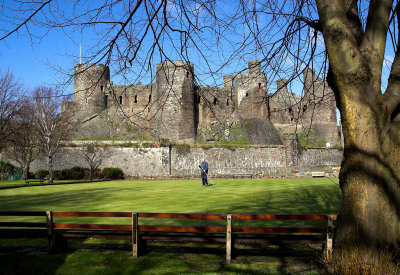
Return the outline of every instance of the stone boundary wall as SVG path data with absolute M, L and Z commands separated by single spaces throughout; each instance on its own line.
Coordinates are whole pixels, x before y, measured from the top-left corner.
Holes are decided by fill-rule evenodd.
M 292 171 L 308 171 L 317 170 L 326 167 L 339 166 L 342 158 L 342 149 L 309 149 L 304 151 L 297 157 L 297 166 L 289 166 L 296 163 L 286 159 L 288 155 L 285 147 L 271 147 L 255 146 L 239 148 L 203 148 L 199 146 L 187 146 L 186 150 L 181 150 L 177 147 L 125 147 L 114 144 L 106 149 L 110 151 L 108 157 L 104 160 L 100 168 L 109 167 L 120 167 L 126 176 L 131 177 L 157 178 L 170 177 L 197 177 L 200 171 L 198 166 L 203 156 L 209 163 L 211 176 L 230 177 L 234 174 L 243 173 L 251 173 L 255 177 L 282 177 L 292 175 Z M 70 168 L 75 166 L 88 167 L 81 154 L 79 145 L 72 147 L 61 147 L 54 158 L 54 169 Z M 39 157 L 30 166 L 31 173 L 41 169 L 47 169 L 45 157 Z

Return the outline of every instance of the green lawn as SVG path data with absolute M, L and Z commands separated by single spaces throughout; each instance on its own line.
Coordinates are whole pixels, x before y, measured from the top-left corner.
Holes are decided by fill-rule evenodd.
M 0 210 L 104 211 L 155 212 L 237 213 L 308 214 L 319 214 L 338 213 L 340 205 L 340 191 L 337 179 L 327 179 L 307 179 L 215 180 L 215 187 L 203 188 L 200 180 L 115 181 L 95 183 L 37 186 L 0 190 Z M 315 263 L 319 260 L 319 249 L 305 247 L 302 251 L 291 250 L 288 255 L 275 247 L 243 246 L 232 264 L 224 264 L 224 245 L 174 244 L 149 243 L 149 253 L 137 259 L 130 258 L 129 243 L 120 241 L 106 242 L 91 240 L 73 242 L 70 254 L 50 256 L 46 255 L 46 240 L 30 241 L 1 240 L 0 250 L 0 268 L 4 274 L 16 274 L 25 268 L 29 268 L 32 274 L 137 274 L 192 274 L 196 273 L 209 274 L 280 274 L 300 272 L 303 274 L 318 274 L 319 270 Z M 102 223 L 130 223 L 129 219 L 101 218 L 87 218 L 79 221 Z M 177 224 L 187 224 L 185 220 L 168 221 Z M 32 246 L 39 247 L 39 252 L 29 252 Z M 140 223 L 161 223 L 161 221 L 151 220 Z M 259 225 L 253 223 L 248 226 Z M 3 249 L 8 253 L 1 253 Z M 188 221 L 192 224 L 197 221 Z

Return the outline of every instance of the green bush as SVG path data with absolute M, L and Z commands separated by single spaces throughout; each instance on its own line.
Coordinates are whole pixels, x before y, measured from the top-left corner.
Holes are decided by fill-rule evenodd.
M 84 177 L 84 171 L 85 169 L 81 167 L 74 167 L 68 170 L 70 170 L 69 178 L 70 177 L 69 179 L 75 179 L 73 180 L 79 179 L 83 179 Z
M 62 170 L 53 170 L 53 175 L 54 179 L 62 180 L 63 179 L 62 174 Z
M 101 173 L 103 178 L 108 179 L 112 179 L 110 180 L 117 179 L 122 179 L 123 177 L 123 173 L 121 169 L 119 168 L 104 168 Z
M 64 180 L 72 180 L 83 179 L 85 176 L 85 168 L 79 167 L 72 167 L 74 168 L 70 168 L 59 170 L 53 170 L 53 175 L 55 179 Z
M 35 173 L 35 178 L 38 179 L 43 179 L 49 176 L 49 171 L 47 170 L 37 170 Z
M 8 174 L 12 175 L 10 174 L 13 174 L 16 170 L 18 168 L 9 162 L 0 161 L 0 172 Z

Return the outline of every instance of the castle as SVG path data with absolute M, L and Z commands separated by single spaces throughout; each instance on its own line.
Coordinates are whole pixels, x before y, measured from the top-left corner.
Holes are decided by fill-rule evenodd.
M 133 85 L 115 85 L 110 79 L 110 71 L 108 66 L 82 63 L 74 66 L 74 102 L 69 104 L 75 109 L 76 118 L 82 123 L 78 133 L 78 137 L 147 138 L 167 139 L 171 141 L 191 143 L 240 140 L 258 144 L 282 144 L 282 137 L 295 133 L 311 131 L 328 144 L 339 144 L 339 135 L 336 114 L 336 106 L 332 90 L 328 87 L 327 83 L 316 77 L 312 69 L 305 69 L 303 73 L 304 85 L 301 98 L 287 90 L 287 81 L 283 79 L 277 81 L 277 91 L 273 94 L 268 94 L 266 75 L 261 70 L 261 64 L 259 60 L 248 61 L 248 70 L 242 74 L 223 76 L 224 84 L 223 88 L 196 85 L 193 64 L 177 61 L 157 64 L 155 83 L 144 85 L 140 83 Z

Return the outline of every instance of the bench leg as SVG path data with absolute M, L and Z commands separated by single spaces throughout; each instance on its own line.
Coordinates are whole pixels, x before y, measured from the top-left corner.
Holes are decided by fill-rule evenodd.
M 139 243 L 140 243 L 139 250 L 139 254 L 142 255 L 146 254 L 147 250 L 147 240 L 142 240 L 144 239 L 140 238 Z
M 232 237 L 232 215 L 228 213 L 227 218 L 226 237 L 226 261 L 229 262 L 232 260 L 232 250 L 233 246 Z
M 49 239 L 49 254 L 54 254 L 58 252 L 67 252 L 68 250 L 68 239 L 61 236 L 52 235 L 54 236 Z

